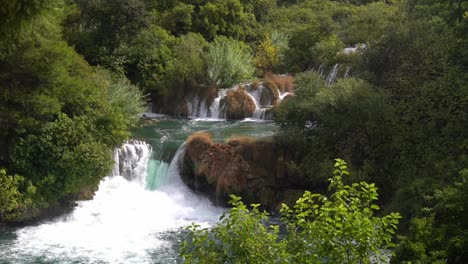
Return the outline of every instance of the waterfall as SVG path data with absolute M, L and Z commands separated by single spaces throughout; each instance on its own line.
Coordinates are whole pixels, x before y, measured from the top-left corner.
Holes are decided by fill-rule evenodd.
M 257 89 L 245 93 L 251 98 L 255 105 L 255 110 L 252 116 L 255 119 L 262 119 L 262 111 L 264 116 L 264 111 L 261 107 L 260 109 L 259 100 L 259 96 L 260 92 L 258 91 L 261 90 L 257 88 Z
M 251 88 L 247 90 L 248 95 L 252 98 L 255 103 L 256 109 L 251 118 L 262 120 L 272 120 L 272 114 L 271 110 L 273 106 L 273 102 L 272 101 L 273 97 L 270 90 L 263 85 L 257 86 L 255 90 Z M 285 95 L 281 98 L 281 93 L 278 88 L 278 94 L 280 94 L 279 100 L 280 102 Z
M 232 88 L 222 89 L 218 90 L 218 94 L 208 109 L 206 102 L 207 101 L 195 95 L 191 100 L 187 100 L 187 104 L 190 117 L 207 118 L 216 119 L 225 118 L 225 110 L 221 106 L 221 100 L 225 97 L 229 90 L 237 89 L 238 85 Z M 251 84 L 245 84 L 246 90 L 246 94 L 252 99 L 255 104 L 256 109 L 252 116 L 253 119 L 270 120 L 272 119 L 271 113 L 272 103 L 273 97 L 269 89 L 262 84 L 257 86 L 256 88 L 252 88 Z M 288 92 L 282 93 L 278 90 L 279 95 L 280 93 L 279 101 L 289 94 Z
M 114 161 L 115 163 L 110 176 L 121 176 L 129 180 L 136 180 L 143 181 L 146 176 L 146 165 L 150 157 L 152 149 L 151 145 L 147 144 L 146 142 L 135 140 L 130 140 L 126 142 L 120 147 L 114 150 Z
M 350 67 L 351 66 L 346 66 L 346 68 L 345 73 L 343 78 L 348 78 Z
M 329 85 L 333 83 L 333 81 L 334 83 L 337 77 L 339 66 L 339 64 L 335 64 L 332 69 L 328 75 L 326 79 L 326 83 Z
M 206 101 L 207 100 L 198 96 L 194 96 L 192 99 L 187 101 L 187 104 L 189 112 L 189 116 L 192 117 L 207 117 L 208 115 L 208 111 Z
M 294 95 L 292 93 L 288 92 L 283 92 L 285 93 L 281 93 L 279 99 L 281 102 L 286 96 L 290 95 Z
M 150 145 L 142 141 L 130 140 L 114 151 L 115 165 L 111 175 L 102 180 L 92 200 L 80 201 L 72 213 L 61 218 L 22 228 L 15 232 L 15 239 L 0 254 L 9 263 L 25 263 L 34 262 L 61 263 L 176 263 L 178 252 L 178 240 L 182 238 L 181 230 L 193 222 L 206 227 L 217 221 L 223 210 L 214 206 L 206 199 L 198 196 L 189 191 L 180 178 L 178 163 L 184 152 L 184 147 L 180 147 L 164 175 L 167 179 L 167 183 L 153 191 L 145 188 L 145 180 L 148 162 L 152 149 Z
M 209 117 L 216 118 L 223 118 L 222 109 L 220 109 L 220 105 L 221 99 L 225 97 L 227 93 L 230 89 L 221 89 L 219 90 L 218 91 L 218 95 L 214 100 L 209 109 Z

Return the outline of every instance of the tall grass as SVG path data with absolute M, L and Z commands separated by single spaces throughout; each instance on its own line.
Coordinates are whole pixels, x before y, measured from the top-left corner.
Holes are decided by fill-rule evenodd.
M 241 42 L 224 37 L 217 37 L 214 42 L 210 44 L 206 57 L 206 61 L 208 66 L 208 76 L 211 81 L 221 87 L 229 87 L 239 82 L 244 79 L 247 79 L 253 76 L 255 69 L 253 62 L 253 57 L 248 46 Z

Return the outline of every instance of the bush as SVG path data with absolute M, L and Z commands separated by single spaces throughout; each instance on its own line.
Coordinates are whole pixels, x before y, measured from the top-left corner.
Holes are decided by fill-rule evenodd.
M 333 156 L 342 156 L 349 160 L 355 177 L 361 180 L 371 180 L 381 186 L 391 187 L 387 183 L 388 172 L 382 171 L 385 167 L 381 166 L 388 157 L 391 133 L 390 120 L 393 112 L 389 106 L 384 95 L 364 81 L 357 79 L 340 79 L 332 85 L 327 86 L 324 80 L 316 73 L 310 72 L 296 76 L 295 97 L 281 103 L 276 114 L 277 122 L 282 126 L 281 133 L 286 145 L 295 146 L 297 153 L 290 167 L 308 180 L 307 184 L 314 187 L 324 189 L 326 182 L 326 171 L 330 168 L 326 165 Z M 384 188 L 384 199 L 388 193 Z
M 208 75 L 211 81 L 221 87 L 228 87 L 241 81 L 241 80 L 250 78 L 253 76 L 255 69 L 253 65 L 253 58 L 250 49 L 244 43 L 231 39 L 223 37 L 218 37 L 209 47 L 206 55 L 206 59 L 208 70 Z
M 0 222 L 5 221 L 18 220 L 24 212 L 33 206 L 33 202 L 32 197 L 35 193 L 36 189 L 31 183 L 30 181 L 26 181 L 23 176 L 17 175 L 7 175 L 6 169 L 0 169 Z
M 269 215 L 265 212 L 260 212 L 257 204 L 253 204 L 251 211 L 238 197 L 231 195 L 233 208 L 220 218 L 221 222 L 211 229 L 201 229 L 196 224 L 187 228 L 189 232 L 187 239 L 182 244 L 181 254 L 185 259 L 185 263 L 370 263 L 371 257 L 378 258 L 382 256 L 381 251 L 394 246 L 391 241 L 400 217 L 398 213 L 394 213 L 381 217 L 374 216 L 374 212 L 380 208 L 374 204 L 378 197 L 376 185 L 364 182 L 345 185 L 341 178 L 348 174 L 346 162 L 336 159 L 334 176 L 329 178 L 331 195 L 327 196 L 305 192 L 292 209 L 283 204 L 281 211 L 281 217 L 286 229 L 284 235 L 280 233 L 280 226 L 276 225 L 267 226 Z
M 466 220 L 468 209 L 468 169 L 464 169 L 456 179 L 449 185 L 440 190 L 435 190 L 432 195 L 426 197 L 426 203 L 427 207 L 423 210 L 423 215 L 412 219 L 410 225 L 409 231 L 406 235 L 400 237 L 401 242 L 396 251 L 396 255 L 392 262 L 399 263 L 467 263 L 468 257 L 466 250 L 468 246 L 468 224 Z

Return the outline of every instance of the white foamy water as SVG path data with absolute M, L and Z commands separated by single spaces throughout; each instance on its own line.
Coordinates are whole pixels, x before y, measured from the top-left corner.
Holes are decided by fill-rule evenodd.
M 214 207 L 207 199 L 194 195 L 180 180 L 178 165 L 179 159 L 184 152 L 183 147 L 178 150 L 167 171 L 168 183 L 157 190 L 151 191 L 145 188 L 144 181 L 139 180 L 147 175 L 139 175 L 132 180 L 128 180 L 120 175 L 107 177 L 100 182 L 99 189 L 92 200 L 80 202 L 76 209 L 68 216 L 62 219 L 20 229 L 16 233 L 17 237 L 4 254 L 8 255 L 6 259 L 14 263 L 177 263 L 176 258 L 160 259 L 172 243 L 178 243 L 177 237 L 169 241 L 166 234 L 173 232 L 180 232 L 181 228 L 194 222 L 203 226 L 208 226 L 219 219 L 222 209 Z M 129 154 L 115 166 L 124 164 L 138 164 L 131 169 L 135 173 L 146 173 L 147 162 L 151 153 L 149 144 L 144 150 L 145 142 L 127 142 L 119 151 Z M 135 162 L 130 159 L 137 159 L 141 162 Z

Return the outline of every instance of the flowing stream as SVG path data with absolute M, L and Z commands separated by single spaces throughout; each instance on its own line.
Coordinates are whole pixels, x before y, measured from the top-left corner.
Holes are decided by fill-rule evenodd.
M 115 165 L 110 175 L 102 180 L 96 193 L 92 200 L 79 202 L 73 212 L 55 219 L 24 227 L 0 230 L 0 263 L 180 263 L 179 244 L 184 235 L 184 228 L 192 223 L 196 223 L 202 226 L 209 226 L 218 220 L 224 209 L 213 206 L 208 200 L 193 193 L 182 183 L 179 173 L 179 161 L 184 151 L 184 142 L 188 135 L 198 131 L 206 131 L 212 134 L 214 140 L 222 141 L 229 137 L 247 135 L 257 137 L 272 136 L 278 128 L 272 123 L 248 120 L 232 122 L 204 119 L 180 120 L 161 118 L 153 124 L 135 130 L 133 136 L 139 140 L 130 140 L 114 152 Z

